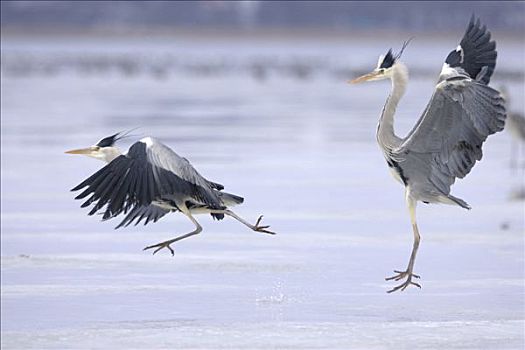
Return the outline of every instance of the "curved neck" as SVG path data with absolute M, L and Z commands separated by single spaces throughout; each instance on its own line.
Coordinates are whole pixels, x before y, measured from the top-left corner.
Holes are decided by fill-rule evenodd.
M 109 163 L 122 154 L 120 150 L 116 147 L 105 147 L 101 149 L 100 155 L 100 159 L 108 163 Z
M 385 152 L 397 147 L 401 143 L 401 139 L 394 134 L 394 115 L 398 104 L 405 91 L 408 80 L 408 69 L 400 62 L 396 62 L 392 69 L 391 81 L 392 83 L 392 90 L 386 102 L 378 125 L 377 134 L 377 139 L 379 144 Z

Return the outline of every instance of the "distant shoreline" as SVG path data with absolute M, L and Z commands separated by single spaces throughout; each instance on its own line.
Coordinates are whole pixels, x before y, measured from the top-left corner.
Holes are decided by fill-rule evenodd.
M 190 38 L 196 40 L 208 40 L 212 39 L 221 40 L 236 40 L 287 41 L 291 40 L 304 41 L 318 40 L 345 41 L 358 37 L 360 41 L 364 39 L 372 41 L 414 36 L 431 39 L 458 37 L 462 35 L 456 30 L 433 32 L 415 32 L 407 30 L 391 30 L 383 29 L 374 31 L 366 30 L 333 30 L 309 28 L 305 29 L 275 28 L 236 30 L 221 28 L 209 29 L 181 27 L 159 28 L 100 28 L 85 30 L 80 30 L 76 28 L 32 28 L 13 26 L 3 26 L 0 33 L 2 39 L 41 39 L 79 37 L 108 40 L 120 39 L 163 38 Z M 499 40 L 519 41 L 525 44 L 525 40 L 522 33 L 505 31 L 498 31 L 492 34 Z

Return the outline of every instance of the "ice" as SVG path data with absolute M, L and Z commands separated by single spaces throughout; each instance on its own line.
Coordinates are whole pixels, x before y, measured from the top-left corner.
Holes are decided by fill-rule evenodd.
M 524 345 L 524 203 L 510 198 L 523 185 L 523 172 L 509 169 L 510 137 L 505 131 L 487 139 L 483 159 L 464 180 L 457 181 L 451 192 L 474 207 L 469 211 L 453 206 L 418 206 L 418 221 L 423 238 L 414 271 L 421 275 L 422 289 L 410 288 L 403 293 L 386 294 L 393 285 L 384 280 L 395 269 L 405 268 L 412 243 L 412 234 L 401 186 L 392 179 L 375 140 L 376 122 L 390 87 L 386 81 L 351 87 L 345 81 L 353 77 L 319 72 L 303 77 L 274 72 L 261 81 L 242 68 L 263 57 L 277 57 L 280 63 L 311 56 L 337 70 L 347 59 L 350 70 L 373 65 L 386 48 L 380 41 L 358 46 L 358 42 L 323 42 L 321 49 L 313 42 L 254 45 L 245 42 L 197 43 L 172 47 L 168 41 L 127 42 L 112 47 L 105 41 L 43 43 L 3 40 L 1 105 L 2 223 L 2 349 L 118 349 L 187 348 L 291 349 L 304 348 L 347 349 L 522 349 Z M 186 158 L 206 177 L 224 184 L 227 190 L 247 199 L 235 212 L 252 222 L 261 214 L 277 235 L 255 234 L 231 219 L 218 222 L 206 216 L 197 217 L 204 227 L 202 234 L 177 244 L 174 258 L 165 251 L 153 256 L 141 248 L 194 229 L 185 217 L 173 214 L 152 225 L 113 230 L 119 220 L 103 221 L 89 216 L 69 190 L 104 164 L 95 160 L 64 154 L 65 150 L 91 145 L 109 134 L 137 127 L 134 138 L 123 140 L 122 148 L 145 136 L 155 136 Z M 38 63 L 66 53 L 68 58 L 88 61 L 103 51 L 111 62 L 117 57 L 176 57 L 184 62 L 224 57 L 225 62 L 237 62 L 232 70 L 208 75 L 174 69 L 164 80 L 146 73 L 127 76 L 114 71 L 84 72 L 71 68 L 49 75 L 39 71 L 18 75 L 5 68 L 4 61 L 26 58 Z M 396 131 L 403 136 L 414 124 L 432 93 L 434 79 L 449 48 L 443 38 L 427 50 L 418 50 L 416 39 L 405 53 L 407 65 L 431 70 L 413 79 L 397 113 Z M 506 84 L 516 109 L 523 109 L 524 82 L 498 78 L 497 71 L 516 71 L 514 63 L 523 51 L 522 43 L 502 42 L 493 86 Z M 424 65 L 428 52 L 436 52 L 435 63 Z

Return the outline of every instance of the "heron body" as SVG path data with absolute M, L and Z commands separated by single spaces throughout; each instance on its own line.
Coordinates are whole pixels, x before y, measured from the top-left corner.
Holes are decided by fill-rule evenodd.
M 403 290 L 411 284 L 421 287 L 411 279 L 420 277 L 412 273 L 420 240 L 415 211 L 417 202 L 451 204 L 471 209 L 465 201 L 450 194 L 450 189 L 456 178 L 464 178 L 482 157 L 482 145 L 488 136 L 502 130 L 505 123 L 506 113 L 503 100 L 499 92 L 488 86 L 496 61 L 495 42 L 490 40 L 491 35 L 479 21 L 472 18 L 462 39 L 460 45 L 447 56 L 432 97 L 425 110 L 413 129 L 403 139 L 394 134 L 394 115 L 398 104 L 405 91 L 408 80 L 408 69 L 399 59 L 407 43 L 398 55 L 394 56 L 390 49 L 385 56 L 381 56 L 377 68 L 372 72 L 351 81 L 355 83 L 374 80 L 391 79 L 392 89 L 383 109 L 377 129 L 377 140 L 394 178 L 405 186 L 405 199 L 408 207 L 414 234 L 414 242 L 411 256 L 406 271 L 396 271 L 397 275 L 386 280 L 406 280 L 402 284 L 389 291 Z
M 83 154 L 104 161 L 108 164 L 71 190 L 74 191 L 83 190 L 75 199 L 86 199 L 82 207 L 92 206 L 89 216 L 101 211 L 104 221 L 124 213 L 124 218 L 116 228 L 140 223 L 143 219 L 145 224 L 157 221 L 169 212 L 180 212 L 187 216 L 197 227 L 194 231 L 164 242 L 146 247 L 145 250 L 156 248 L 155 253 L 164 248 L 169 249 L 173 256 L 174 252 L 170 244 L 201 232 L 202 228 L 193 215 L 198 214 L 209 214 L 219 221 L 226 215 L 234 218 L 255 231 L 274 234 L 268 230 L 269 226 L 260 226 L 261 216 L 253 226 L 233 212 L 230 207 L 243 203 L 244 198 L 222 191 L 224 186 L 206 179 L 193 167 L 187 159 L 180 156 L 168 147 L 154 138 L 146 137 L 134 143 L 124 155 L 114 145 L 121 135 L 116 134 L 103 139 L 92 147 L 65 152 L 72 154 Z

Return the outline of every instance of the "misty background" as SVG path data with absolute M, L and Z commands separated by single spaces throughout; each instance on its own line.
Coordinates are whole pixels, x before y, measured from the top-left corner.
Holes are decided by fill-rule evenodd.
M 59 30 L 90 31 L 110 33 L 134 33 L 141 32 L 150 33 L 158 31 L 179 29 L 204 30 L 205 29 L 240 31 L 281 30 L 298 32 L 312 30 L 343 32 L 360 31 L 378 31 L 443 32 L 444 28 L 451 32 L 463 29 L 465 20 L 473 14 L 483 18 L 489 27 L 500 32 L 518 35 L 524 31 L 524 2 L 512 1 L 479 2 L 463 1 L 408 1 L 402 2 L 380 1 L 360 2 L 352 1 L 88 1 L 3 1 L 1 7 L 2 29 L 16 29 L 35 32 Z
M 84 74 L 105 74 L 115 72 L 131 77 L 144 74 L 161 79 L 180 73 L 202 76 L 213 74 L 246 74 L 261 81 L 274 74 L 307 79 L 317 74 L 326 75 L 335 79 L 345 79 L 369 69 L 379 54 L 384 54 L 389 48 L 398 49 L 403 41 L 412 37 L 411 50 L 425 50 L 434 48 L 433 43 L 441 41 L 445 38 L 451 42 L 458 39 L 473 14 L 480 17 L 498 37 L 500 43 L 504 40 L 522 43 L 525 29 L 525 2 L 388 2 L 314 1 L 309 2 L 285 1 L 37 1 L 5 1 L 1 3 L 2 69 L 3 74 L 19 75 L 38 74 L 53 75 L 66 71 L 75 71 Z M 410 66 L 411 76 L 435 77 L 446 52 L 436 52 Z M 512 57 L 500 57 L 510 62 L 509 66 L 500 66 L 495 75 L 508 80 L 523 80 L 523 65 L 525 53 L 518 52 Z M 373 56 L 364 56 L 363 51 L 379 42 L 384 43 Z M 329 43 L 335 43 L 352 55 L 344 56 L 332 51 Z M 23 46 L 28 41 L 38 45 L 38 56 L 26 51 L 32 46 Z M 227 42 L 237 42 L 236 53 L 228 49 Z M 197 47 L 203 48 L 198 53 L 191 50 Z

